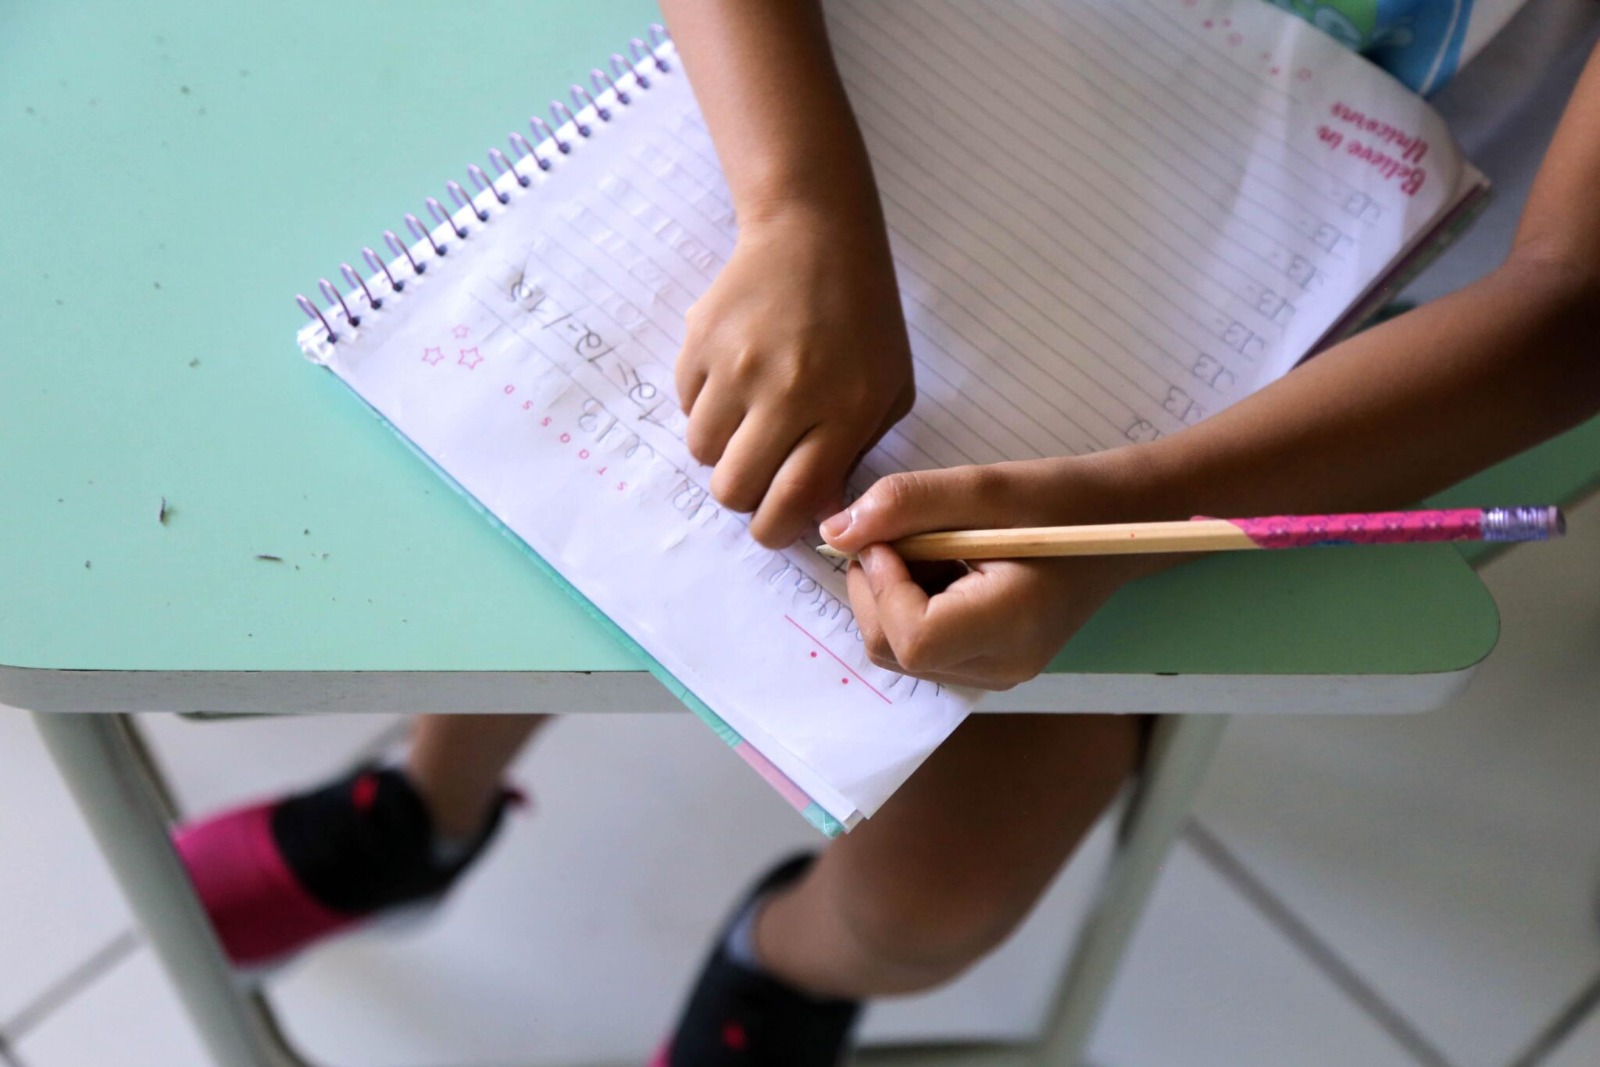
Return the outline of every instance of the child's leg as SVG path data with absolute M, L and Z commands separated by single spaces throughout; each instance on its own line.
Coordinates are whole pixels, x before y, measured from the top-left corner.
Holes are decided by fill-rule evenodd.
M 435 831 L 445 838 L 468 839 L 476 835 L 501 796 L 503 773 L 532 734 L 549 718 L 543 715 L 425 715 L 415 719 L 405 770 L 433 816 Z
M 795 888 L 774 896 L 757 916 L 754 932 L 756 954 L 768 972 L 813 995 L 857 999 L 926 989 L 953 978 L 997 945 L 1022 919 L 1140 761 L 1145 720 L 1139 716 L 977 715 L 970 717 L 865 825 L 832 844 Z
M 442 895 L 486 847 L 511 796 L 503 782 L 504 771 L 545 716 L 441 715 L 415 719 L 410 750 L 403 768 L 362 768 L 298 793 L 267 799 L 176 827 L 173 839 L 225 948 L 236 963 L 254 965 L 278 960 L 375 915 Z

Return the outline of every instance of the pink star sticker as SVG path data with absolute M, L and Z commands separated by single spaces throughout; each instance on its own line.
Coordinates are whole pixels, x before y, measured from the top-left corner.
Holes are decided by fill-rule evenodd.
M 464 348 L 459 350 L 458 364 L 465 366 L 469 369 L 475 369 L 483 360 L 479 353 L 477 346 L 470 348 Z
M 453 337 L 458 340 L 467 338 L 470 334 L 470 330 L 466 325 L 462 324 L 453 328 L 452 333 Z
M 1214 20 L 1207 19 L 1202 24 L 1204 28 L 1209 29 L 1214 28 Z
M 442 348 L 438 347 L 428 347 L 423 350 L 422 361 L 429 363 L 431 365 L 437 365 L 443 358 Z

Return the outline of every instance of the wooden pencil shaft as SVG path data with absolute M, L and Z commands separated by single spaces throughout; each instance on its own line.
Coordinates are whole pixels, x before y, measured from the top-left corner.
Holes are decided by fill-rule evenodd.
M 963 560 L 1184 552 L 1203 552 L 1223 550 L 1251 550 L 1261 548 L 1241 530 L 1227 520 L 1199 520 L 1178 523 L 1162 522 L 986 530 L 948 531 L 916 535 L 893 543 L 897 552 L 906 560 Z

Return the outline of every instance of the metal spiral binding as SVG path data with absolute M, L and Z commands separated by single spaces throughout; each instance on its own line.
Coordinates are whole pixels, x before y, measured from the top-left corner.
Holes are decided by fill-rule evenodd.
M 390 229 L 381 235 L 392 257 L 387 264 L 371 247 L 362 248 L 362 258 L 371 272 L 365 278 L 347 262 L 339 265 L 348 290 L 343 293 L 325 277 L 317 283 L 324 300 L 325 309 L 301 293 L 295 296 L 297 304 L 312 322 L 320 326 L 330 346 L 342 340 L 333 324 L 342 320 L 354 331 L 365 317 L 385 307 L 386 294 L 402 294 L 409 278 L 395 276 L 409 266 L 411 278 L 425 275 L 431 260 L 447 257 L 452 241 L 435 236 L 442 229 L 462 242 L 470 238 L 469 223 L 461 220 L 463 215 L 485 226 L 494 216 L 480 203 L 486 195 L 505 207 L 512 197 L 497 183 L 509 173 L 520 188 L 529 188 L 533 179 L 518 167 L 527 158 L 541 171 L 550 171 L 557 160 L 572 152 L 575 141 L 591 138 L 596 128 L 583 118 L 587 112 L 602 124 L 611 122 L 616 112 L 602 102 L 607 96 L 622 108 L 632 104 L 631 89 L 649 90 L 653 82 L 643 69 L 651 64 L 662 74 L 672 69 L 659 51 L 671 38 L 662 24 L 651 24 L 646 39 L 632 38 L 628 46 L 630 60 L 615 52 L 609 59 L 610 72 L 596 67 L 590 73 L 590 89 L 574 83 L 569 92 L 571 105 L 557 98 L 549 107 L 554 126 L 536 114 L 528 119 L 533 141 L 518 131 L 508 135 L 513 157 L 494 147 L 486 155 L 496 174 L 491 179 L 482 167 L 471 163 L 466 169 L 474 193 L 455 180 L 445 182 L 445 190 L 456 210 L 447 209 L 437 197 L 425 197 L 424 206 L 435 225 L 431 228 L 413 213 L 404 214 L 403 222 L 414 239 L 410 246 Z M 562 131 L 571 129 L 577 140 L 562 137 Z

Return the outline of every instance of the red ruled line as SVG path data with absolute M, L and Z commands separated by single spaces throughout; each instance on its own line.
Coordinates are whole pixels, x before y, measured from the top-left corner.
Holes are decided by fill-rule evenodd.
M 823 643 L 808 631 L 789 615 L 783 617 L 804 634 L 823 651 L 836 661 L 862 684 L 887 704 L 893 705 L 894 701 L 877 689 Z

